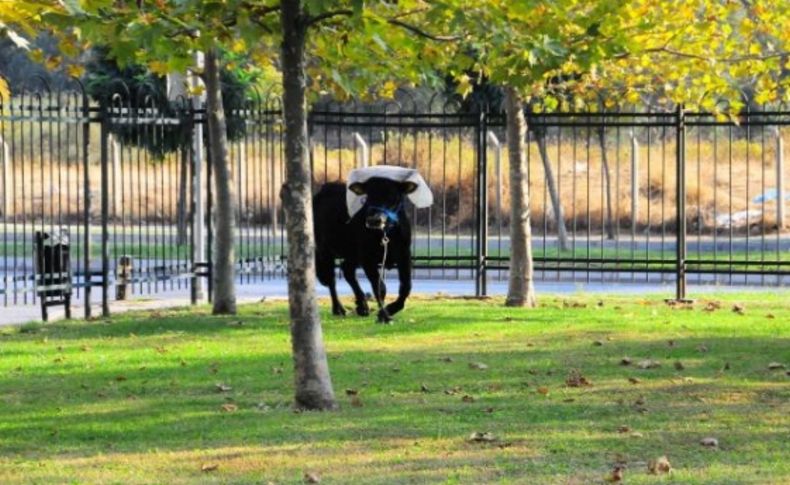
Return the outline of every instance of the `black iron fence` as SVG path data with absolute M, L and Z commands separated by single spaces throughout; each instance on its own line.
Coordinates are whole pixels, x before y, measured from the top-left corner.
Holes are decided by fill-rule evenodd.
M 538 280 L 675 282 L 678 297 L 685 297 L 685 283 L 785 285 L 790 279 L 790 235 L 785 230 L 790 193 L 784 186 L 783 133 L 790 122 L 790 111 L 779 109 L 746 113 L 736 120 L 685 112 L 590 112 L 528 115 L 527 151 L 534 253 Z M 192 302 L 211 292 L 212 176 L 203 137 L 204 113 L 186 101 L 161 108 L 146 93 L 118 94 L 109 107 L 94 105 L 84 94 L 43 91 L 0 101 L 0 300 L 5 306 L 37 303 L 34 233 L 68 234 L 73 293 L 90 315 L 90 302 L 102 303 L 106 312 L 110 301 L 130 295 L 190 295 Z M 488 282 L 506 279 L 510 252 L 508 159 L 504 141 L 504 118 L 500 113 L 467 113 L 455 102 L 436 97 L 425 102 L 388 102 L 361 106 L 333 103 L 316 105 L 310 115 L 311 160 L 314 184 L 343 179 L 354 167 L 387 163 L 417 168 L 434 191 L 435 203 L 430 209 L 412 211 L 415 277 L 469 280 L 477 294 L 486 294 Z M 228 114 L 239 127 L 229 150 L 238 208 L 236 243 L 238 283 L 247 284 L 283 277 L 287 267 L 280 189 L 284 176 L 281 108 L 277 99 L 262 98 Z

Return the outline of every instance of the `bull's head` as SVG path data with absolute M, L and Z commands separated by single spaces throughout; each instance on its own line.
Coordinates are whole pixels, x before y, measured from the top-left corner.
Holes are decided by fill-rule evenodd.
M 403 208 L 403 200 L 405 195 L 414 192 L 418 187 L 416 183 L 408 181 L 400 182 L 385 178 L 373 177 L 362 183 L 353 183 L 347 188 L 355 194 L 366 198 L 362 211 L 366 228 L 384 231 L 397 225 L 399 221 L 399 215 Z

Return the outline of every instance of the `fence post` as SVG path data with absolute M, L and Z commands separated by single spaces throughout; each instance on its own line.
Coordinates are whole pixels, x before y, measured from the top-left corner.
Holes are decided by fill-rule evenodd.
M 100 183 L 101 199 L 100 203 L 101 235 L 101 276 L 102 316 L 107 318 L 110 314 L 109 307 L 109 249 L 108 245 L 109 237 L 108 225 L 109 213 L 109 151 L 110 137 L 108 127 L 109 118 L 104 112 L 101 123 L 100 138 Z
M 777 203 L 777 229 L 780 231 L 785 228 L 785 203 L 784 180 L 784 151 L 783 140 L 781 134 L 781 129 L 777 125 L 776 130 L 776 181 Z
M 676 228 L 677 237 L 676 250 L 676 300 L 681 301 L 686 299 L 686 219 L 685 208 L 686 188 L 685 165 L 685 122 L 684 109 L 683 105 L 678 105 L 676 116 Z
M 631 213 L 632 221 L 631 226 L 632 238 L 635 238 L 639 212 L 639 143 L 633 129 L 630 133 L 631 139 Z
M 363 138 L 358 132 L 354 132 L 353 136 L 357 149 L 355 153 L 357 158 L 356 162 L 357 168 L 368 167 L 369 163 L 369 149 L 367 144 Z
M 90 124 L 91 126 L 89 101 L 87 93 L 83 91 L 82 96 L 82 124 L 83 132 L 82 134 L 83 164 L 83 262 L 84 304 L 84 315 L 85 319 L 89 319 L 92 315 L 91 306 L 92 278 L 90 254 L 91 254 L 91 241 L 90 226 L 92 198 L 90 182 Z M 100 111 L 102 118 L 106 116 L 104 112 Z
M 476 270 L 475 274 L 476 282 L 475 286 L 476 296 L 487 296 L 487 274 L 486 270 L 487 262 L 488 234 L 488 216 L 487 185 L 488 181 L 487 174 L 487 124 L 486 111 L 481 111 L 478 118 L 476 143 L 477 147 L 477 195 L 478 199 L 477 208 L 477 216 Z
M 116 218 L 122 204 L 121 200 L 122 188 L 120 183 L 121 163 L 121 144 L 114 135 L 109 134 L 109 142 L 111 146 L 112 172 L 112 204 L 109 212 Z
M 10 171 L 11 158 L 10 155 L 10 149 L 0 133 L 0 175 L 2 178 L 3 191 L 2 208 L 2 216 L 6 219 L 9 215 L 8 213 L 13 203 L 13 186 L 11 182 Z

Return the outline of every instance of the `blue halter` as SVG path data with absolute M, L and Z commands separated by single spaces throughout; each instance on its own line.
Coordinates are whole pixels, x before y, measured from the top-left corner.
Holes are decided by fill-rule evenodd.
M 398 213 L 402 210 L 403 206 L 403 201 L 398 206 L 398 207 L 393 210 L 386 207 L 378 206 L 368 206 L 367 210 L 369 211 L 372 209 L 377 210 L 385 215 L 387 220 L 387 226 L 388 228 L 398 224 L 399 220 L 399 216 Z

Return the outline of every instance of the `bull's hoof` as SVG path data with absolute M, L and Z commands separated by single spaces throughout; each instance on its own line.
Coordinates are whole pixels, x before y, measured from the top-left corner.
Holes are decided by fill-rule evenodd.
M 386 324 L 390 324 L 393 320 L 392 316 L 390 316 L 386 309 L 382 309 L 378 312 L 377 317 L 377 323 Z
M 340 316 L 345 316 L 347 312 L 346 313 L 346 309 L 342 306 L 337 306 L 332 308 L 332 311 L 333 315 Z
M 370 311 L 368 307 L 366 306 L 357 306 L 356 308 L 356 312 L 358 316 L 368 316 L 370 315 Z

